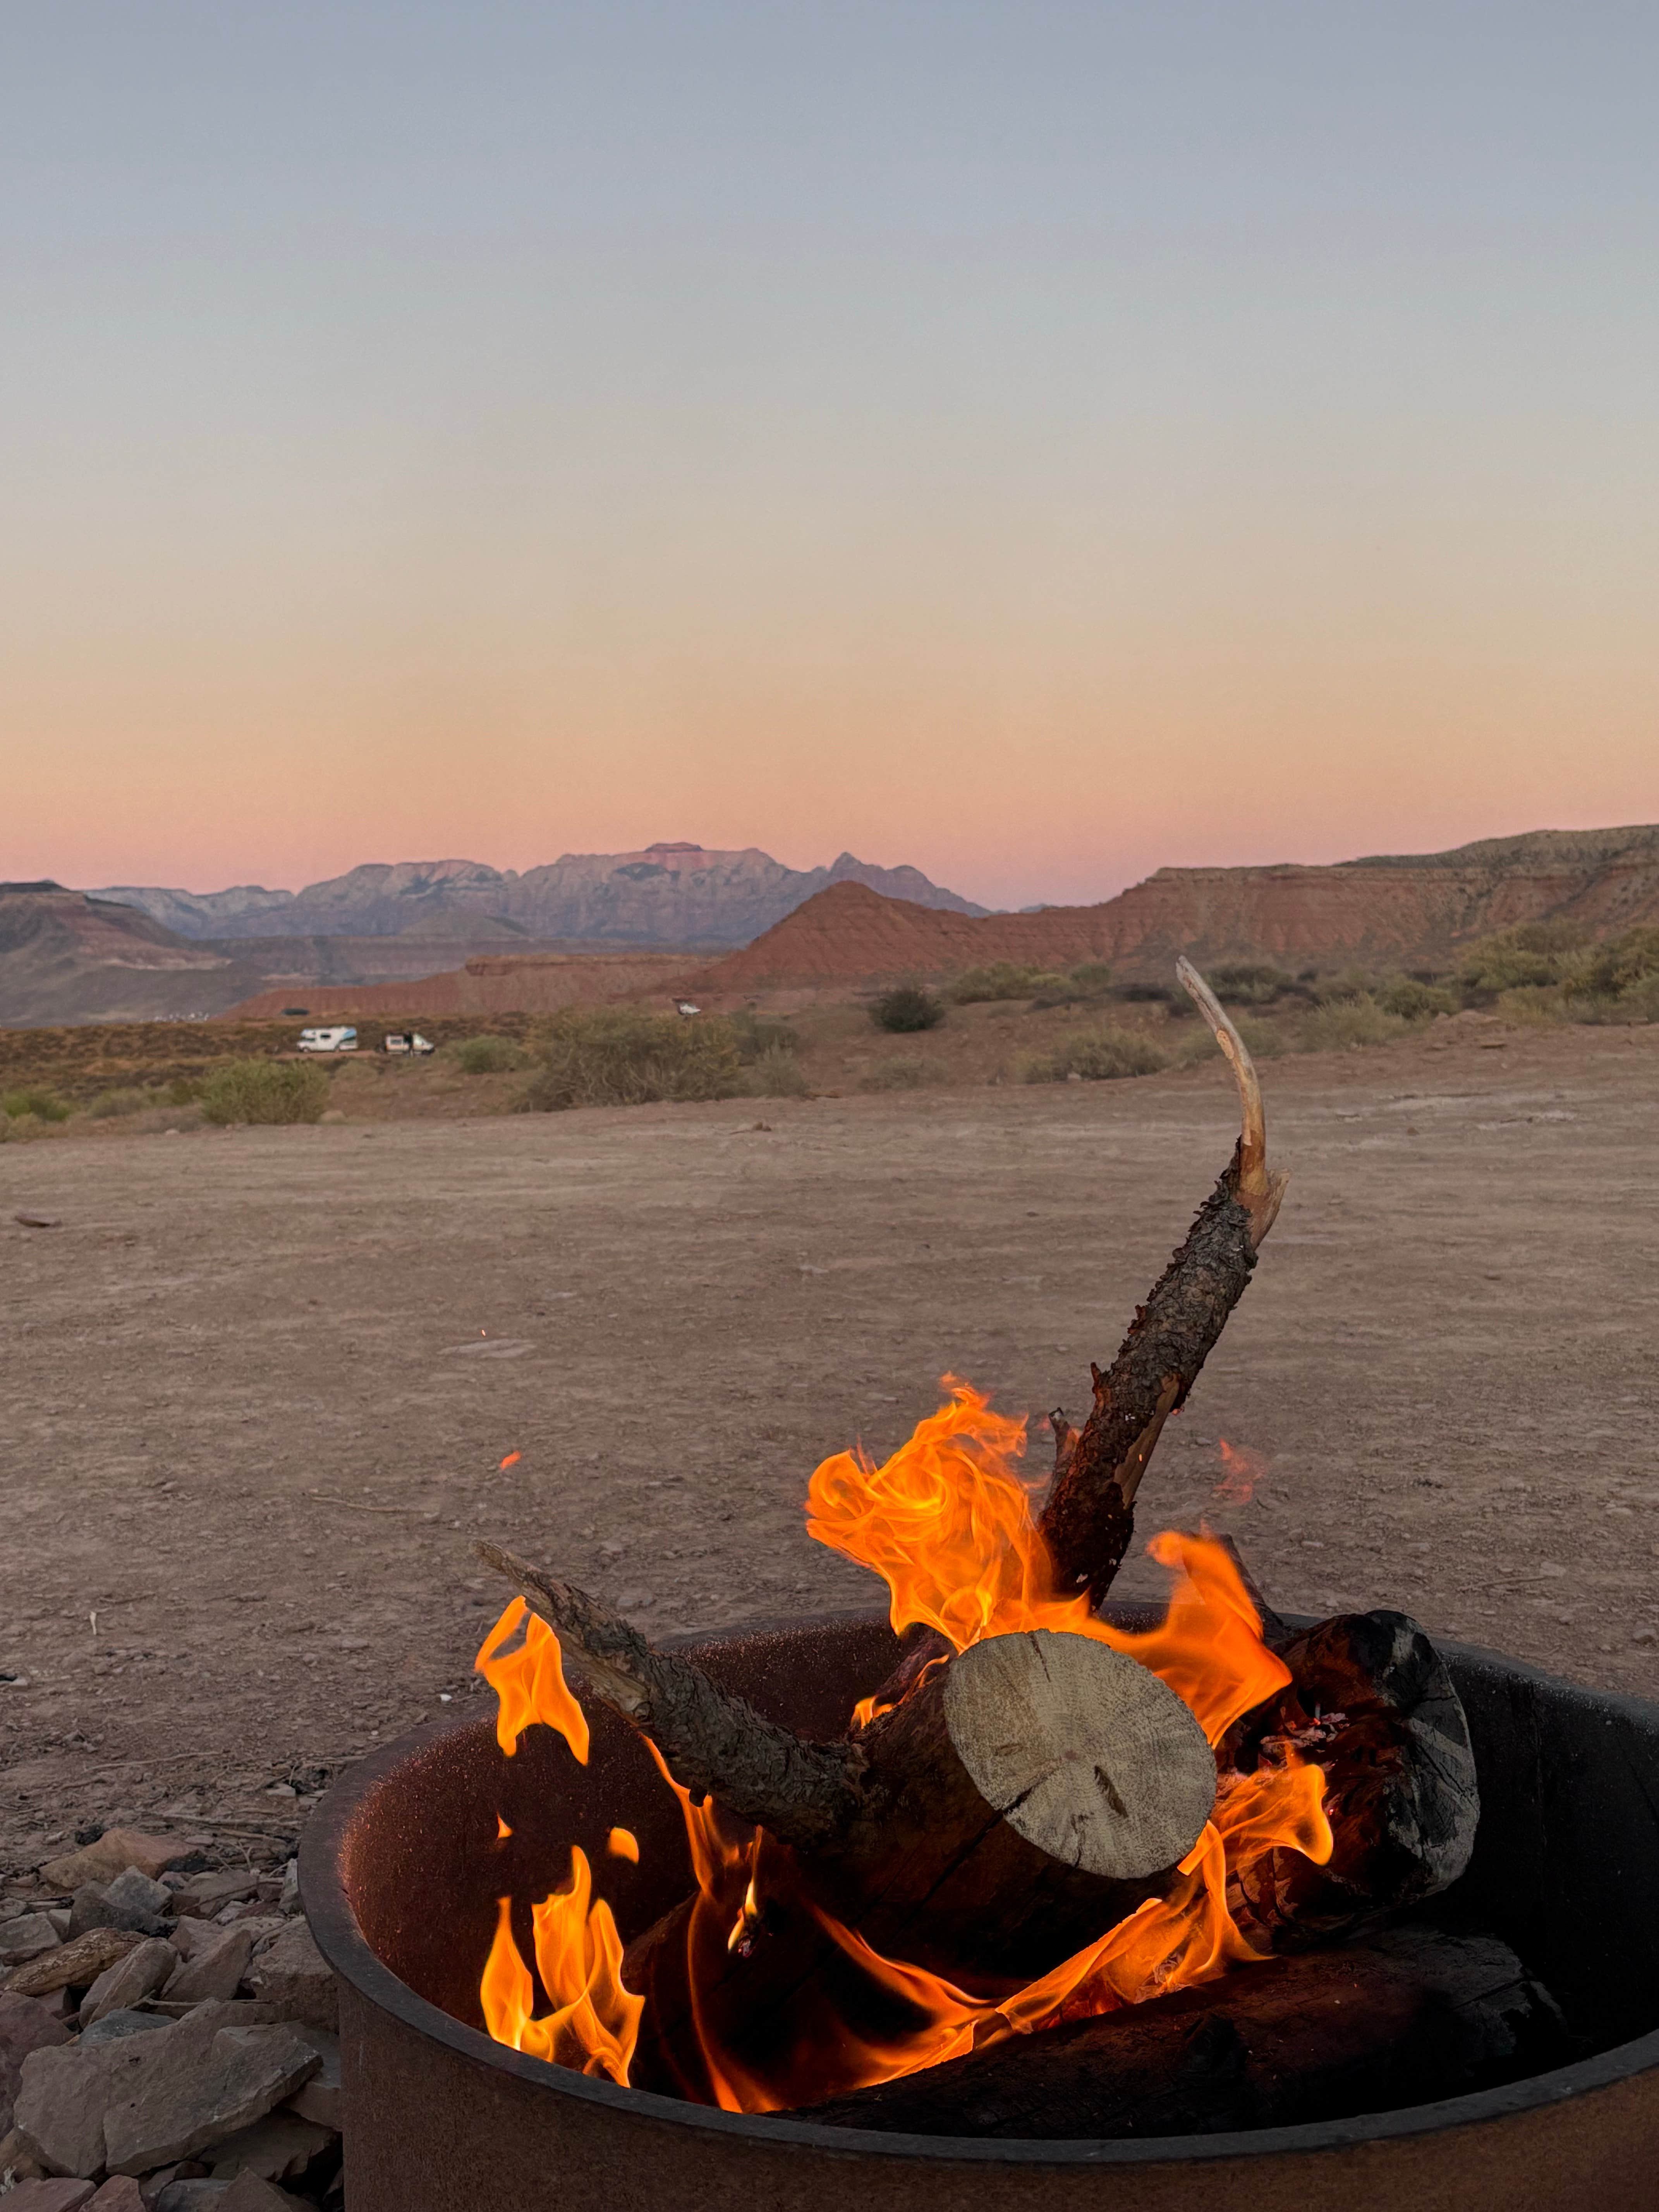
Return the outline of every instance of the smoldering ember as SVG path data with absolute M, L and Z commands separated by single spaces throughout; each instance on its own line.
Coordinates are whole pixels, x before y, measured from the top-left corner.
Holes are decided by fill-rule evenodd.
M 854 2185 L 873 2206 L 1620 2205 L 1658 2141 L 1659 1712 L 1431 1638 L 1398 1610 L 1281 1619 L 1233 1541 L 1206 1528 L 1157 1528 L 1149 1548 L 1169 1577 L 1162 1607 L 1115 1599 L 1164 1428 L 1185 1402 L 1268 1244 L 1285 1188 L 1249 1052 L 1205 981 L 1183 960 L 1179 973 L 1237 1078 L 1242 1127 L 1231 1158 L 1076 1417 L 1056 1409 L 1047 1494 L 1020 1471 L 1027 1427 L 963 1378 L 884 1464 L 853 1449 L 819 1465 L 806 1492 L 808 1533 L 886 1583 L 886 1607 L 653 1642 L 619 1612 L 479 1528 L 476 1549 L 507 1601 L 475 1660 L 495 1709 L 432 1722 L 353 1767 L 329 1790 L 297 1855 L 259 1836 L 90 1831 L 7 1891 L 0 1928 L 0 2173 L 17 2212 L 401 2207 L 827 2205 Z

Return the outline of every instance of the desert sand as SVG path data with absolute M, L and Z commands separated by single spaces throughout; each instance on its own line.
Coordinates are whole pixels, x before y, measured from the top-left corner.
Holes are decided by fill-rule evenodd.
M 1141 1081 L 132 1137 L 0 1149 L 0 1259 L 9 1287 L 2 1674 L 0 1860 L 31 1864 L 79 1823 L 127 1817 L 293 1831 L 324 1776 L 469 1689 L 472 1654 L 505 1595 L 469 1558 L 474 1532 L 492 1534 L 617 1601 L 653 1632 L 879 1601 L 870 1579 L 805 1537 L 800 1504 L 814 1463 L 858 1438 L 884 1454 L 934 1405 L 946 1370 L 972 1378 L 1009 1409 L 1073 1409 L 1231 1150 L 1233 1095 L 1215 1065 Z M 1273 1152 L 1295 1179 L 1254 1284 L 1146 1480 L 1139 1533 L 1206 1516 L 1237 1536 L 1271 1598 L 1289 1610 L 1382 1603 L 1589 1682 L 1659 1692 L 1659 1480 L 1654 1469 L 1658 1029 L 1491 1035 L 1457 1024 L 1458 1036 L 1274 1063 L 1266 1073 Z M 1258 1472 L 1249 1503 L 1229 1480 L 1223 1438 Z M 1137 1556 L 1120 1587 L 1154 1594 L 1163 1572 Z

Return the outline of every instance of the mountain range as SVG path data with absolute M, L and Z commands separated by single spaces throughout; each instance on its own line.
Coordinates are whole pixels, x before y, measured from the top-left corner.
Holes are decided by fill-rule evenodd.
M 988 910 L 933 883 L 914 867 L 879 868 L 844 853 L 828 867 L 793 870 L 757 848 L 708 850 L 691 842 L 665 842 L 622 855 L 568 855 L 520 873 L 462 860 L 365 865 L 296 892 L 245 885 L 211 893 L 121 885 L 93 890 L 88 896 L 137 908 L 182 939 L 218 941 L 313 936 L 390 937 L 420 933 L 458 940 L 514 937 L 643 946 L 745 945 L 833 883 L 853 882 L 921 906 L 975 916 Z

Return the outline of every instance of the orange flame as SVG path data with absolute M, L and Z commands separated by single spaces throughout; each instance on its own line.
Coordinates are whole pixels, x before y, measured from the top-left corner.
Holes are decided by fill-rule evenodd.
M 532 2055 L 626 2086 L 644 2003 L 622 1983 L 623 1945 L 608 1904 L 592 1901 L 590 1866 L 580 1847 L 573 1846 L 568 1882 L 532 1908 L 533 1945 L 538 1971 L 554 2007 L 544 2016 L 532 2016 L 533 1984 L 512 1933 L 510 1898 L 501 1899 L 496 1933 L 480 1984 L 480 1997 L 487 2028 L 494 2039 Z
M 1223 1771 L 1212 1816 L 1169 1888 L 1027 1987 L 999 2000 L 974 1998 L 935 1973 L 883 1955 L 799 1890 L 790 1855 L 708 1801 L 696 1806 L 647 1742 L 684 1816 L 696 1886 L 684 1942 L 692 2027 L 713 2101 L 729 2112 L 777 2111 L 924 2069 L 1007 2037 L 1144 2001 L 1256 1960 L 1226 1907 L 1229 1877 L 1270 1850 L 1292 1848 L 1322 1864 L 1333 1851 L 1321 1771 L 1288 1746 L 1252 1773 Z M 1214 1747 L 1234 1722 L 1288 1683 L 1290 1673 L 1261 1641 L 1259 1619 L 1229 1553 L 1208 1537 L 1164 1532 L 1148 1548 L 1177 1577 L 1164 1620 L 1146 1632 L 1122 1632 L 1091 1615 L 1085 1595 L 1058 1592 L 1026 1486 L 1012 1463 L 1024 1449 L 1025 1424 L 994 1413 L 983 1395 L 947 1376 L 951 1398 L 882 1467 L 854 1452 L 825 1461 L 808 1486 L 809 1533 L 887 1579 L 894 1630 L 925 1622 L 958 1651 L 982 1638 L 1037 1626 L 1096 1638 L 1157 1673 L 1189 1706 Z M 590 1908 L 586 1860 L 574 1850 L 570 1885 L 535 1909 L 538 1964 L 556 2009 L 541 2022 L 530 2019 L 530 1980 L 512 1939 L 506 1902 L 485 1977 L 484 2008 L 494 2035 L 548 2056 L 597 1974 L 609 2004 L 633 2008 L 618 2075 L 625 2081 L 641 2002 L 622 1988 L 611 1917 L 603 1902 Z M 804 1992 L 789 2036 L 739 2056 L 717 2024 L 710 1993 L 727 1954 L 747 1951 L 771 1901 L 810 1913 L 872 2001 L 854 2007 Z M 507 1749 L 533 1718 L 562 1727 L 562 1676 L 550 1631 L 503 1661 L 495 1655 L 520 1614 L 512 1607 L 487 1641 L 478 1662 L 502 1700 L 498 1734 Z M 597 2002 L 568 2045 L 588 2071 L 612 2069 L 592 2023 L 605 2019 Z M 854 1725 L 866 1725 L 878 1707 L 868 1697 L 854 1709 Z
M 1214 1488 L 1215 1498 L 1230 1505 L 1243 1505 L 1250 1503 L 1256 1487 L 1267 1473 L 1270 1462 L 1262 1455 L 1245 1446 L 1237 1446 L 1222 1438 L 1217 1441 L 1222 1465 L 1222 1477 Z
M 503 1471 L 521 1461 L 522 1455 L 520 1451 L 515 1450 L 507 1455 L 500 1461 L 498 1471 Z
M 563 1680 L 561 1649 L 553 1631 L 540 1617 L 531 1613 L 523 1596 L 513 1600 L 488 1634 L 473 1663 L 498 1697 L 497 1740 L 507 1757 L 515 1754 L 519 1735 L 537 1722 L 550 1726 L 562 1735 L 579 1763 L 587 1763 L 590 1732 L 585 1714 Z M 521 1621 L 525 1627 L 525 1640 L 515 1650 L 503 1655 L 501 1649 Z
M 637 1839 L 630 1831 L 623 1826 L 614 1826 L 610 1830 L 607 1843 L 607 1850 L 611 1856 L 635 1863 L 639 1862 L 640 1851 Z

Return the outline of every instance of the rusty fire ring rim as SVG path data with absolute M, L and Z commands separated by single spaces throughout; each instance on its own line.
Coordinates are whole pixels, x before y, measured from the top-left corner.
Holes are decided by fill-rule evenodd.
M 332 1972 L 390 2017 L 477 2063 L 560 2094 L 662 2124 L 766 2143 L 793 2143 L 823 2153 L 962 2164 L 1032 2166 L 1130 2166 L 1324 2153 L 1363 2142 L 1403 2139 L 1498 2122 L 1593 2094 L 1659 2067 L 1659 2029 L 1573 2063 L 1495 2088 L 1390 2112 L 1281 2127 L 1212 2134 L 1121 2138 L 988 2138 L 830 2127 L 776 2115 L 732 2113 L 574 2072 L 498 2043 L 420 1996 L 381 1961 L 363 1936 L 340 1878 L 341 1851 L 357 1809 L 410 1754 L 477 1722 L 478 1715 L 456 1711 L 407 1732 L 355 1763 L 347 1778 L 331 1785 L 300 1841 L 298 1863 L 302 1905 L 314 1940 Z M 1592 1691 L 1485 1647 L 1437 1638 L 1437 1646 L 1449 1660 L 1497 1664 L 1507 1673 L 1659 1723 L 1659 1706 L 1616 1692 Z M 706 1642 L 886 1619 L 883 1607 L 850 1607 L 790 1617 L 769 1617 L 660 1639 L 663 1648 L 693 1648 Z M 1104 1608 L 1127 1626 L 1152 1625 L 1163 1607 L 1126 1604 Z M 1285 1613 L 1287 1626 L 1312 1626 L 1316 1617 Z

